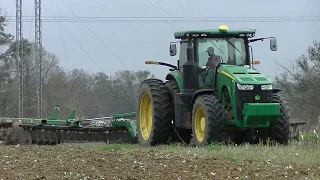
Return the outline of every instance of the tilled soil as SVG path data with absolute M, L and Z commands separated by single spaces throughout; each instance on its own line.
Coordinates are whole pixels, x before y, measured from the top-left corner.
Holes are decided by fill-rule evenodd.
M 97 149 L 93 150 L 86 147 L 64 145 L 66 146 L 30 146 L 26 147 L 20 146 L 0 146 L 0 179 L 132 179 L 169 179 L 240 179 L 301 179 L 305 177 L 309 179 L 316 177 L 320 177 L 320 166 L 284 165 L 275 164 L 268 162 L 252 162 L 246 161 L 238 162 L 234 162 L 230 160 L 210 158 L 195 154 L 181 154 L 166 152 L 161 152 L 156 149 L 146 150 L 126 150 Z

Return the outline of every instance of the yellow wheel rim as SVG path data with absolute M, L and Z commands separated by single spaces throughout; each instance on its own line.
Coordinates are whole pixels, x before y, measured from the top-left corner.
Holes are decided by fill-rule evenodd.
M 194 124 L 195 134 L 198 141 L 201 142 L 203 141 L 205 134 L 205 119 L 204 112 L 202 108 L 198 108 L 195 114 Z
M 151 132 L 152 126 L 152 118 L 153 110 L 151 101 L 149 95 L 146 93 L 144 93 L 140 101 L 140 116 L 139 121 L 141 136 L 142 134 L 143 139 L 147 140 L 149 137 Z

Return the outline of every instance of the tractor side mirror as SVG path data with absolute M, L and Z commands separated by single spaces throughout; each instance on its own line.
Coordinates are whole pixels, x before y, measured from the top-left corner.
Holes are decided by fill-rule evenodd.
M 170 43 L 170 49 L 169 47 L 170 55 L 170 56 L 174 56 L 178 53 L 177 52 L 176 44 L 174 44 Z
M 277 51 L 277 42 L 275 38 L 271 39 L 270 40 L 270 50 L 273 51 Z

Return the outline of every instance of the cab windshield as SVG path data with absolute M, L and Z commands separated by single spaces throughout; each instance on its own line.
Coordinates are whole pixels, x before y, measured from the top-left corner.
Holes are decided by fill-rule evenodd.
M 199 66 L 205 66 L 210 56 L 214 56 L 219 58 L 221 63 L 224 63 L 233 65 L 244 66 L 246 63 L 246 46 L 243 38 L 202 38 L 204 39 L 199 39 L 198 44 L 198 50 Z

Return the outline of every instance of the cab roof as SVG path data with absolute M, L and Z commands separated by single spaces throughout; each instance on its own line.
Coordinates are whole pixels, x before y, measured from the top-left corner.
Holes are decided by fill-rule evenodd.
M 236 29 L 228 30 L 228 27 L 224 25 L 222 25 L 217 29 L 198 30 L 179 31 L 175 32 L 174 35 L 175 39 L 185 39 L 189 36 L 187 35 L 192 35 L 196 37 L 198 36 L 207 37 L 219 37 L 223 36 L 232 37 L 241 37 L 246 36 L 252 38 L 250 37 L 254 37 L 255 33 L 255 30 L 249 29 Z

